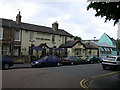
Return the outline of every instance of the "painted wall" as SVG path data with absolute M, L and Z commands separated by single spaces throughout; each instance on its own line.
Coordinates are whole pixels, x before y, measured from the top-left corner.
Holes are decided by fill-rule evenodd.
M 113 46 L 113 44 L 111 40 L 109 38 L 105 32 L 101 37 L 98 42 L 103 43 L 105 43 L 109 45 Z
M 36 46 L 40 45 L 42 43 L 46 43 L 48 47 L 53 48 L 55 45 L 57 49 L 62 43 L 64 38 L 64 42 L 65 40 L 65 36 L 55 35 L 55 41 L 53 44 L 52 39 L 52 34 L 37 32 L 33 32 L 34 36 L 33 34 L 33 41 L 35 41 L 31 44 L 34 44 Z M 29 55 L 29 46 L 31 46 L 30 37 L 30 32 L 32 31 L 28 31 L 22 30 L 22 38 L 21 47 L 21 51 L 23 55 Z M 73 40 L 73 38 L 69 37 L 67 37 L 67 42 L 69 40 Z M 34 53 L 35 54 L 36 54 L 35 50 Z M 41 53 L 40 51 L 39 53 Z
M 81 43 L 77 43 L 76 45 L 71 48 L 68 48 L 68 56 L 78 56 L 82 58 L 83 59 L 84 59 L 89 56 L 97 55 L 98 49 L 86 49 Z M 80 50 L 79 52 L 81 53 L 77 55 L 75 49 Z M 90 54 L 90 52 L 91 52 L 91 53 Z

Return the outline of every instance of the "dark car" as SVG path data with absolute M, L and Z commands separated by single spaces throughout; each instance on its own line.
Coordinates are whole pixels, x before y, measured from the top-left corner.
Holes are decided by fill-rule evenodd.
M 0 60 L 2 60 L 0 62 L 2 62 L 2 69 L 8 70 L 6 69 L 9 69 L 12 65 L 13 67 L 14 63 L 11 58 L 10 58 L 7 56 L 0 56 Z
M 90 56 L 86 58 L 85 62 L 88 63 L 99 63 L 100 62 L 100 58 L 99 58 L 96 56 Z
M 80 57 L 74 56 L 67 56 L 69 57 L 64 57 L 62 60 L 62 64 L 72 64 L 70 65 L 76 64 L 80 64 L 84 63 L 84 59 L 83 61 Z
M 51 66 L 56 66 L 54 65 L 59 66 L 60 65 L 61 59 L 54 55 L 48 55 L 50 56 L 45 56 L 40 59 L 36 61 L 33 61 L 31 64 L 32 67 L 38 67 Z

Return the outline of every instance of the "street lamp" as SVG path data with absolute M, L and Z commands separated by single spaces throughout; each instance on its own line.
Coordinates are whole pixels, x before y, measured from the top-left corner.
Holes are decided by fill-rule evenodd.
M 94 37 L 94 43 L 95 45 L 95 41 L 96 37 Z M 94 49 L 94 56 L 95 54 L 95 47 Z
M 95 42 L 96 36 L 95 38 L 94 36 L 94 44 Z
M 34 50 L 30 49 L 30 61 L 32 61 L 32 57 L 33 51 Z M 31 44 L 30 48 L 32 48 L 34 40 L 30 40 L 32 39 L 28 40 L 32 43 Z

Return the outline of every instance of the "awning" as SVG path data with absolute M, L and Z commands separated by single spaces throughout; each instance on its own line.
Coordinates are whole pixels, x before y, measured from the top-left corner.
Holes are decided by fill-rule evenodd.
M 33 50 L 44 51 L 44 49 L 39 47 L 40 46 L 33 46 L 33 47 L 29 49 Z
M 102 52 L 103 50 L 104 52 L 104 48 L 100 48 Z
M 53 50 L 60 51 L 64 51 L 65 49 L 60 48 L 56 48 Z

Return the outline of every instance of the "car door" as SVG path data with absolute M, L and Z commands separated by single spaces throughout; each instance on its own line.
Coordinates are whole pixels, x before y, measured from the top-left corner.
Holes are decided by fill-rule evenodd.
M 48 56 L 47 61 L 47 65 L 54 65 L 55 63 L 55 57 L 53 56 Z

